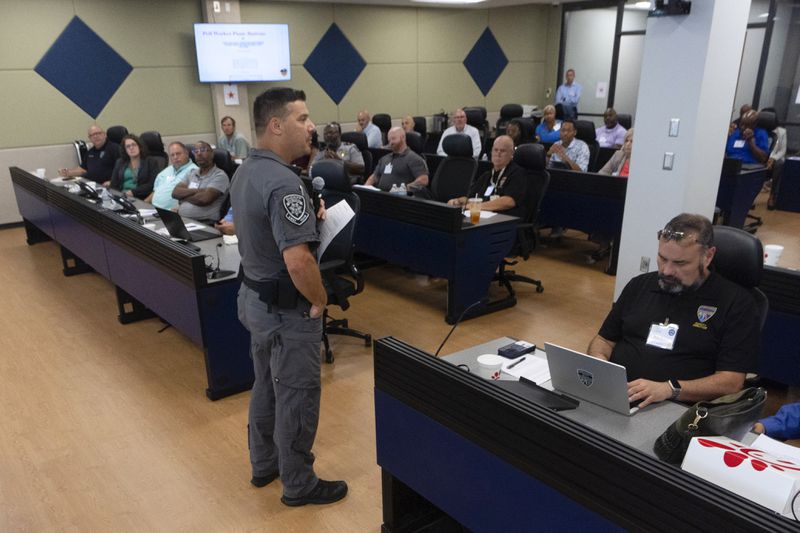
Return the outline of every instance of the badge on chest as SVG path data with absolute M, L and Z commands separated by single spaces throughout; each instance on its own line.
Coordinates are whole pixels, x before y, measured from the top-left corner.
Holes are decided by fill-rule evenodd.
M 646 344 L 652 346 L 668 350 L 672 350 L 678 333 L 679 327 L 677 324 L 668 323 L 668 318 L 665 322 L 660 324 L 656 323 L 651 324 L 651 325 Z

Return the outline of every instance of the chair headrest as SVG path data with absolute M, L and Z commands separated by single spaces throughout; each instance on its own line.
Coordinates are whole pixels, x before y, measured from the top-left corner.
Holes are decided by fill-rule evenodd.
M 388 131 L 391 127 L 391 115 L 383 113 L 379 113 L 372 116 L 372 121 L 380 130 L 384 131 Z
M 233 161 L 231 156 L 228 151 L 223 149 L 218 148 L 213 150 L 213 160 L 215 165 L 222 170 L 231 178 L 231 170 L 233 165 Z
M 468 134 L 462 133 L 454 133 L 445 137 L 442 141 L 442 148 L 448 156 L 465 157 L 472 157 L 473 155 L 472 141 Z
M 768 111 L 760 111 L 758 114 L 758 118 L 756 123 L 756 127 L 765 129 L 769 132 L 773 131 L 778 125 L 777 116 L 774 112 Z
M 631 114 L 619 113 L 618 112 L 617 117 L 618 123 L 627 130 L 631 128 L 632 124 L 632 118 Z
M 141 141 L 145 144 L 152 155 L 156 155 L 164 153 L 164 145 L 159 132 L 153 131 L 147 131 L 142 133 L 140 137 Z
M 759 285 L 763 269 L 763 249 L 761 241 L 753 235 L 741 229 L 725 226 L 714 226 L 714 243 L 716 251 L 712 264 L 716 271 L 727 279 L 747 288 L 752 288 Z
M 514 152 L 513 161 L 518 165 L 528 170 L 539 171 L 544 169 L 546 165 L 545 152 L 544 145 L 537 143 L 520 144 Z
M 363 151 L 368 149 L 368 142 L 366 136 L 363 132 L 344 132 L 341 136 L 341 140 L 355 145 L 359 150 Z
M 350 192 L 352 189 L 350 179 L 341 160 L 331 159 L 323 159 L 313 164 L 312 173 L 312 178 L 317 177 L 323 178 L 325 182 L 325 189 L 343 192 Z
M 109 127 L 106 133 L 109 140 L 116 144 L 121 144 L 122 138 L 129 133 L 128 129 L 124 126 L 120 125 Z
M 523 116 L 523 109 L 521 105 L 517 104 L 506 104 L 501 107 L 500 113 L 500 117 L 504 119 L 509 119 Z
M 482 128 L 486 124 L 486 120 L 487 112 L 485 107 L 467 107 L 463 109 L 467 117 L 467 122 L 468 124 L 478 128 Z
M 414 124 L 414 130 L 424 136 L 427 132 L 427 119 L 423 116 L 413 116 Z
M 421 134 L 415 131 L 410 132 L 406 132 L 406 142 L 409 148 L 413 151 L 417 153 L 421 153 L 423 149 L 423 144 Z
M 576 137 L 581 140 L 585 142 L 596 142 L 596 129 L 594 123 L 590 121 L 584 120 L 575 120 L 576 132 Z

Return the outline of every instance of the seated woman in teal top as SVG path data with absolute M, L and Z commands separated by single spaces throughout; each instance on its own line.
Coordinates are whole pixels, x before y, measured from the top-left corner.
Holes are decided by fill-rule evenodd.
M 545 144 L 551 144 L 560 140 L 560 133 L 561 121 L 556 120 L 556 111 L 554 105 L 548 105 L 544 107 L 542 121 L 536 128 L 535 133 L 536 141 Z
M 117 161 L 112 172 L 111 179 L 103 185 L 124 193 L 128 196 L 144 199 L 152 192 L 155 179 L 157 175 L 163 167 L 162 158 L 148 157 L 147 148 L 136 135 L 130 134 L 122 138 L 122 155 Z

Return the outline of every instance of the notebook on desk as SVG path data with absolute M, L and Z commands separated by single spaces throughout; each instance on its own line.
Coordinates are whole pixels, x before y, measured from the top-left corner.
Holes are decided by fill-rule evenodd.
M 628 400 L 626 367 L 545 342 L 545 350 L 551 377 L 551 383 L 554 389 L 580 399 L 588 401 L 622 414 L 631 415 L 638 411 L 638 407 L 632 406 Z
M 171 237 L 192 242 L 207 240 L 219 237 L 222 234 L 216 230 L 197 230 L 189 231 L 186 227 L 181 216 L 176 212 L 156 207 L 157 212 L 164 225 Z

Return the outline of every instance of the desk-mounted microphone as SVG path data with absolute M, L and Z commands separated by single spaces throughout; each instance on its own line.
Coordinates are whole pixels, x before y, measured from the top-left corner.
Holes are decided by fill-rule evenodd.
M 235 274 L 235 271 L 223 270 L 220 269 L 220 256 L 219 251 L 223 244 L 224 243 L 218 243 L 215 248 L 216 252 L 217 261 L 217 265 L 215 269 L 210 273 L 209 277 L 212 279 L 217 279 L 229 276 Z
M 438 348 L 434 355 L 437 358 L 442 348 L 451 335 L 467 313 L 469 311 L 479 305 L 486 305 L 490 302 L 488 297 L 485 297 L 480 300 L 470 305 L 466 308 L 462 312 L 457 319 L 453 325 L 451 329 Z

